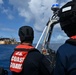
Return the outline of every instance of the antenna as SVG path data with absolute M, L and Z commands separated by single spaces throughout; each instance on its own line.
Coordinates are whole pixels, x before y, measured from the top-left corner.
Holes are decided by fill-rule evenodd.
M 42 48 L 41 49 L 41 53 L 45 55 L 50 62 L 52 66 L 52 69 L 54 67 L 55 63 L 55 51 L 53 50 L 49 47 L 50 43 L 51 36 L 52 34 L 53 28 L 58 22 L 59 24 L 58 10 L 59 12 L 59 5 L 56 3 L 52 5 L 51 10 L 53 11 L 53 15 L 52 16 L 47 23 L 41 35 L 37 44 L 35 48 L 38 48 L 39 42 L 40 44 L 41 39 L 43 39 Z M 44 35 L 44 36 L 43 37 L 43 35 Z
M 46 27 L 44 29 L 41 36 L 41 35 L 37 44 L 35 48 L 38 48 L 38 46 L 43 36 L 44 35 L 44 41 L 43 42 L 42 48 L 44 48 L 46 44 L 48 46 L 49 45 L 49 42 L 51 37 L 52 30 L 55 24 L 58 23 L 59 19 L 58 17 L 59 4 L 58 3 L 56 3 L 52 5 L 51 9 L 53 11 L 53 16 L 49 20 L 47 23 Z M 44 34 L 45 34 L 45 35 Z

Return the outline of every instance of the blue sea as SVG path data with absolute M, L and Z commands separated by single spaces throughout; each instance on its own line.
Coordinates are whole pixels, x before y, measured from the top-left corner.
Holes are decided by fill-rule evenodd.
M 14 49 L 17 45 L 0 45 L 0 67 L 2 67 L 6 70 L 8 71 L 8 75 L 11 75 L 11 73 L 9 69 L 10 59 L 11 54 L 13 53 Z M 49 47 L 52 49 L 56 51 L 61 44 L 53 44 Z M 35 46 L 35 45 L 34 44 L 34 46 Z M 40 47 L 40 46 L 39 45 L 39 47 Z

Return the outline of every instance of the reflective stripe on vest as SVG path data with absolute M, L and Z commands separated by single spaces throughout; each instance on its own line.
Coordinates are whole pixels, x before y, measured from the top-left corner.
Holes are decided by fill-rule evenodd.
M 18 73 L 22 71 L 22 67 L 23 69 L 22 65 L 27 55 L 30 50 L 34 50 L 34 47 L 32 46 L 22 45 L 18 45 L 15 49 L 15 50 L 11 58 L 10 69 L 11 71 L 16 72 Z

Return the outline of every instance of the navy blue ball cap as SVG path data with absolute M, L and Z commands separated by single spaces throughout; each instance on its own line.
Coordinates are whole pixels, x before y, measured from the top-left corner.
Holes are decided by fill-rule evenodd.
M 23 26 L 19 28 L 19 30 L 18 35 L 23 38 L 21 39 L 24 41 L 32 41 L 34 37 L 34 31 L 32 27 L 28 26 Z

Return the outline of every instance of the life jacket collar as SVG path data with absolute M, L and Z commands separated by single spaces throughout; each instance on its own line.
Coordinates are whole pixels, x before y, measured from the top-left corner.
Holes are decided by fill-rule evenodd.
M 33 49 L 35 47 L 31 45 L 19 44 L 21 45 L 19 45 L 15 48 L 20 48 L 29 49 Z
M 76 35 L 72 36 L 69 38 L 73 39 L 76 39 Z

